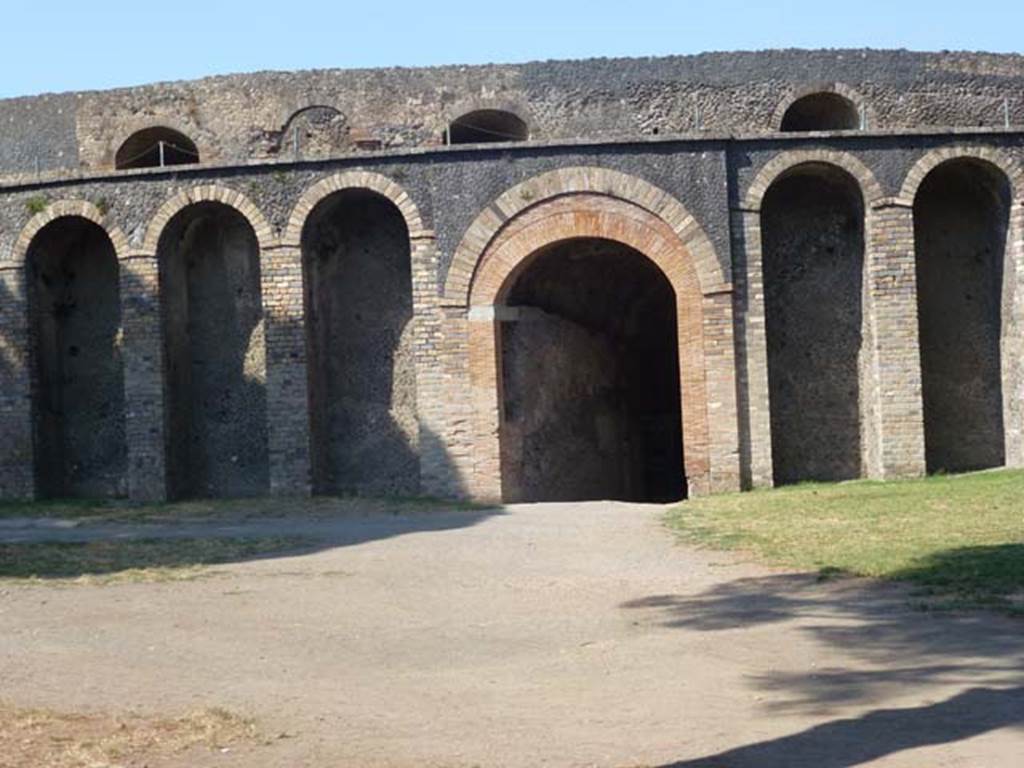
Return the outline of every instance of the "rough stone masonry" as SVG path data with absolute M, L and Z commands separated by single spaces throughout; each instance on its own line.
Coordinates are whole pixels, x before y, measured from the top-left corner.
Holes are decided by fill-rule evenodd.
M 708 54 L 688 57 L 391 70 L 264 73 L 107 91 L 0 100 L 0 498 L 126 497 L 134 500 L 274 494 L 415 494 L 506 501 L 612 498 L 653 501 L 815 479 L 892 478 L 1024 464 L 1024 230 L 1024 56 L 843 50 Z

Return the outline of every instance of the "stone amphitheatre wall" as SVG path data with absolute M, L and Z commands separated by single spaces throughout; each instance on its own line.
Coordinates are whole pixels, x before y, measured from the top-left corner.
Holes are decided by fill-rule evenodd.
M 358 72 L 275 73 L 0 101 L 0 497 L 99 495 L 138 499 L 322 492 L 532 499 L 596 494 L 651 499 L 815 479 L 910 476 L 1024 462 L 1021 166 L 1024 158 L 1024 57 L 992 55 L 784 51 L 654 59 Z M 126 141 L 158 127 L 195 147 L 198 163 L 118 170 L 113 166 Z M 476 129 L 505 114 L 526 123 L 527 140 L 447 145 L 451 124 L 484 110 Z M 853 110 L 821 130 L 780 132 L 785 114 L 800 98 L 801 120 L 818 118 L 836 99 Z

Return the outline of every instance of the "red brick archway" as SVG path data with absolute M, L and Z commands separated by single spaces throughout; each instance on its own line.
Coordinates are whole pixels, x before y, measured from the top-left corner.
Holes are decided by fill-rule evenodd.
M 505 298 L 512 284 L 542 247 L 573 238 L 596 238 L 614 241 L 638 250 L 659 267 L 673 288 L 676 301 L 685 465 L 690 492 L 696 495 L 738 484 L 736 467 L 713 466 L 715 437 L 735 440 L 735 400 L 711 406 L 708 387 L 714 387 L 716 401 L 722 397 L 721 381 L 734 389 L 730 293 L 703 295 L 695 261 L 677 234 L 664 220 L 639 205 L 607 195 L 587 192 L 556 197 L 533 206 L 507 222 L 481 254 L 469 292 L 469 367 L 473 415 L 473 495 L 495 498 L 501 495 L 501 420 L 502 404 L 500 347 L 498 332 Z M 710 421 L 712 408 L 723 421 L 714 430 Z

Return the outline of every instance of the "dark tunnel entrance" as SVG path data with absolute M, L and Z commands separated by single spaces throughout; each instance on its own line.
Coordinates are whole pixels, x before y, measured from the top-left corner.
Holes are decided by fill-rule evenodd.
M 844 171 L 825 164 L 810 164 L 797 167 L 770 186 L 762 206 L 763 267 L 774 480 L 778 484 L 815 480 L 832 481 L 861 477 L 862 471 L 860 380 L 860 357 L 863 335 L 864 208 L 858 183 Z
M 170 495 L 175 498 L 229 497 L 265 494 L 269 489 L 269 463 L 266 418 L 266 363 L 258 241 L 250 223 L 236 210 L 222 203 L 204 202 L 191 205 L 175 215 L 163 232 L 158 249 L 163 307 L 167 400 L 167 470 Z
M 986 163 L 965 159 L 946 162 L 931 172 L 920 185 L 914 204 L 915 240 L 926 455 L 928 471 L 965 471 L 1000 466 L 1005 462 L 1001 343 L 1002 329 L 1003 275 L 1009 219 L 1010 186 L 1001 171 Z
M 118 265 L 113 245 L 103 228 L 85 219 L 70 216 L 50 223 L 35 236 L 28 253 L 29 298 L 31 309 L 34 372 L 33 403 L 36 440 L 36 473 L 38 496 L 45 498 L 80 497 L 84 498 L 123 496 L 126 459 L 123 372 L 120 339 L 121 314 Z
M 676 501 L 686 496 L 683 454 L 676 302 L 674 289 L 659 268 L 639 251 L 609 240 L 590 238 L 560 242 L 540 250 L 516 280 L 506 299 L 517 316 L 499 324 L 502 371 L 502 474 L 508 501 L 568 501 L 606 499 L 646 502 Z
M 389 200 L 371 191 L 341 190 L 322 201 L 310 214 L 302 235 L 309 352 L 311 432 L 312 436 L 314 489 L 318 493 L 352 493 L 376 495 L 414 494 L 419 492 L 418 432 L 410 240 L 408 229 L 400 210 Z

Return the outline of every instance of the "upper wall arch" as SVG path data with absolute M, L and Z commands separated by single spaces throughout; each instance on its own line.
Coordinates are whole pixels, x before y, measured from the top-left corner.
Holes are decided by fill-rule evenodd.
M 487 111 L 507 112 L 518 118 L 527 126 L 528 131 L 532 137 L 535 127 L 532 111 L 526 101 L 510 96 L 498 98 L 493 98 L 475 96 L 460 99 L 445 107 L 442 114 L 443 124 L 442 129 L 446 128 L 453 121 L 463 116 L 474 112 Z
M 49 204 L 45 210 L 33 216 L 21 231 L 13 246 L 10 259 L 11 263 L 23 263 L 27 255 L 32 242 L 38 233 L 47 225 L 61 218 L 81 218 L 93 222 L 106 232 L 113 245 L 116 256 L 119 260 L 127 256 L 130 250 L 127 239 L 120 227 L 111 223 L 95 204 L 88 201 L 87 200 L 58 200 Z
M 926 177 L 936 168 L 947 161 L 959 159 L 974 159 L 986 162 L 996 167 L 1004 173 L 1010 185 L 1015 203 L 1024 199 L 1024 169 L 1017 160 L 1000 149 L 990 147 L 958 145 L 930 150 L 915 163 L 907 174 L 902 185 L 898 200 L 903 205 L 912 206 L 920 186 Z
M 884 198 L 883 190 L 873 172 L 860 160 L 849 153 L 826 150 L 796 150 L 782 153 L 774 157 L 761 169 L 748 188 L 743 207 L 750 211 L 759 211 L 765 195 L 770 187 L 785 173 L 798 166 L 815 163 L 835 166 L 847 172 L 860 186 L 865 208 L 869 208 Z
M 407 192 L 396 182 L 382 174 L 366 171 L 350 171 L 332 175 L 317 182 L 305 191 L 293 209 L 282 237 L 282 245 L 300 247 L 304 227 L 309 215 L 319 203 L 334 193 L 345 190 L 364 190 L 374 192 L 389 200 L 396 206 L 406 222 L 410 239 L 424 238 L 430 235 L 424 226 L 423 221 L 418 208 Z
M 467 306 L 473 281 L 481 259 L 491 243 L 508 222 L 528 209 L 557 197 L 570 194 L 590 193 L 618 199 L 635 205 L 661 219 L 673 230 L 693 260 L 702 293 L 707 294 L 731 290 L 732 286 L 727 271 L 720 262 L 712 242 L 695 218 L 672 196 L 663 190 L 637 177 L 609 169 L 596 167 L 572 167 L 547 172 L 531 178 L 509 189 L 483 210 L 467 230 L 457 248 L 445 282 L 443 298 L 449 306 Z
M 261 251 L 275 245 L 274 233 L 263 213 L 250 199 L 240 192 L 224 186 L 214 184 L 190 188 L 179 192 L 164 203 L 153 217 L 146 231 L 143 248 L 144 253 L 156 254 L 160 239 L 167 225 L 176 214 L 194 204 L 205 202 L 217 202 L 237 210 L 248 221 L 254 232 Z
M 778 104 L 773 115 L 770 129 L 775 132 L 780 130 L 785 116 L 789 109 L 799 100 L 812 95 L 822 93 L 829 93 L 838 95 L 850 101 L 857 109 L 867 127 L 877 127 L 875 112 L 862 95 L 852 87 L 840 82 L 826 82 L 822 83 L 813 83 L 790 89 L 783 100 Z
M 119 125 L 119 129 L 109 148 L 108 164 L 113 169 L 117 152 L 131 137 L 143 131 L 158 128 L 166 128 L 186 136 L 195 146 L 199 155 L 201 162 L 205 163 L 215 158 L 215 152 L 198 125 L 178 119 L 174 114 L 168 114 L 125 121 Z

